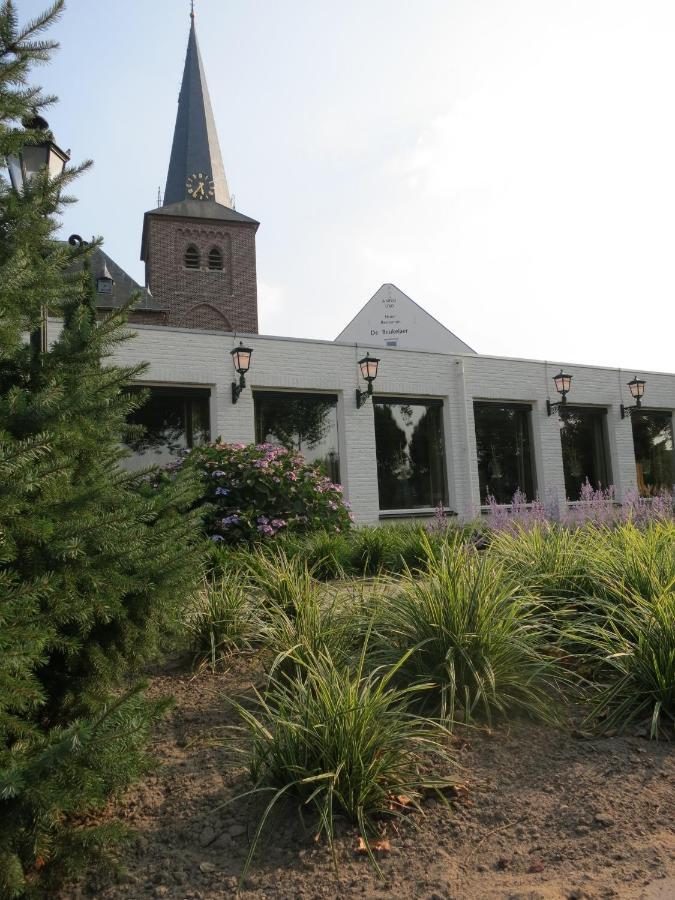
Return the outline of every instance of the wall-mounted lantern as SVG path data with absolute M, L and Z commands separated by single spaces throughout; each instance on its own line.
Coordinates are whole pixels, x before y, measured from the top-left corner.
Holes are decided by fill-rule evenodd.
M 622 420 L 627 415 L 631 415 L 633 410 L 642 408 L 642 398 L 644 395 L 646 380 L 638 379 L 636 375 L 627 385 L 629 388 L 632 398 L 636 401 L 634 405 L 627 407 L 621 404 L 620 408 Z
M 232 401 L 235 405 L 239 396 L 246 385 L 245 376 L 250 367 L 251 356 L 253 351 L 252 348 L 245 347 L 241 340 L 239 346 L 230 351 L 232 357 L 235 370 L 239 375 L 239 382 L 232 381 Z
M 379 358 L 371 357 L 368 352 L 366 356 L 359 360 L 358 363 L 362 376 L 367 383 L 367 389 L 363 392 L 356 388 L 356 404 L 357 408 L 361 408 L 372 394 L 373 390 L 372 384 L 378 374 Z
M 561 396 L 561 401 L 552 404 L 547 398 L 547 412 L 548 416 L 551 416 L 554 409 L 566 405 L 566 394 L 570 391 L 571 385 L 572 375 L 564 373 L 561 369 L 560 373 L 553 378 L 556 390 Z

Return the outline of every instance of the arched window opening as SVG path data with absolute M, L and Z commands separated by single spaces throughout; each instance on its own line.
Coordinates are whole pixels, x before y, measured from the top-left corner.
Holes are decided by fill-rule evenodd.
M 209 251 L 208 264 L 208 268 L 211 270 L 223 270 L 223 261 L 222 254 L 219 248 L 214 247 Z
M 185 253 L 184 262 L 186 268 L 197 269 L 200 267 L 200 261 L 199 252 L 194 245 L 189 245 Z

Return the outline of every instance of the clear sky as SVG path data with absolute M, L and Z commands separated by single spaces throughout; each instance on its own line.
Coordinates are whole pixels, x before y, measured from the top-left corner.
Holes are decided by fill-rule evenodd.
M 257 242 L 261 333 L 333 339 L 383 282 L 394 283 L 481 353 L 627 367 L 628 377 L 645 370 L 675 371 L 675 4 L 670 0 L 209 0 L 196 0 L 197 28 L 229 183 L 238 210 L 261 221 Z M 61 99 L 48 118 L 61 146 L 72 148 L 73 159 L 94 158 L 96 167 L 78 184 L 79 203 L 67 212 L 63 233 L 103 234 L 109 254 L 141 282 L 139 251 L 143 211 L 156 206 L 158 186 L 164 188 L 189 25 L 189 0 L 71 0 L 54 34 L 62 44 L 53 63 L 38 72 L 40 82 Z M 16 0 L 22 19 L 46 7 L 47 0 Z

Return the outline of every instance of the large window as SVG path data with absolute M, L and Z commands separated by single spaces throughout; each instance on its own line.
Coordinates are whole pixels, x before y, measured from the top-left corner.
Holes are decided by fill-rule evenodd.
M 609 483 L 605 431 L 606 414 L 604 410 L 598 410 L 570 407 L 560 408 L 560 429 L 565 486 L 567 499 L 574 501 L 580 499 L 582 487 L 587 480 L 594 489 L 606 488 Z
M 517 491 L 524 493 L 528 501 L 534 499 L 534 484 L 530 429 L 530 406 L 523 404 L 506 404 L 486 402 L 474 402 L 474 412 L 481 504 L 487 503 L 489 497 L 494 497 L 498 503 L 510 503 Z
M 333 395 L 256 391 L 254 395 L 256 441 L 280 444 L 290 449 L 297 450 L 308 462 L 321 465 L 333 482 L 340 483 L 339 448 L 337 414 L 337 397 Z
M 432 508 L 440 504 L 447 505 L 446 471 L 442 419 L 442 401 L 417 401 L 402 399 L 374 398 L 374 408 L 379 500 L 380 510 L 402 510 Z
M 190 389 L 150 387 L 146 389 L 148 396 L 144 405 L 129 417 L 130 424 L 142 426 L 143 432 L 127 441 L 127 445 L 134 454 L 124 462 L 128 468 L 137 468 L 152 464 L 165 464 L 174 460 L 182 449 L 205 443 L 210 439 L 209 389 Z M 141 390 L 132 386 L 131 391 Z
M 631 417 L 636 461 L 638 490 L 642 497 L 654 496 L 664 489 L 672 492 L 675 479 L 673 447 L 672 414 L 668 412 L 645 411 L 639 413 L 634 411 Z

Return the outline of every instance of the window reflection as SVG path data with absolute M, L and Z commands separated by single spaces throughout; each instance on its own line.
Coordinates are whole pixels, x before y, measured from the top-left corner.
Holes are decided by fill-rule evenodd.
M 127 446 L 133 451 L 132 456 L 123 461 L 125 468 L 138 468 L 152 464 L 165 464 L 174 460 L 181 450 L 207 442 L 210 438 L 210 414 L 209 407 L 210 391 L 206 389 L 182 389 L 151 387 L 145 389 L 148 395 L 145 404 L 128 418 L 129 424 L 142 426 L 142 433 L 126 440 Z M 129 388 L 130 392 L 139 391 L 143 388 L 134 386 Z
M 440 503 L 447 505 L 447 494 L 442 419 L 442 405 L 440 401 L 412 401 L 375 398 L 374 404 L 379 500 L 381 510 L 432 508 Z
M 582 487 L 587 479 L 595 490 L 608 487 L 609 482 L 605 433 L 605 411 L 570 407 L 560 410 L 560 430 L 566 495 L 568 499 L 574 501 L 580 499 Z
M 640 496 L 647 497 L 653 496 L 664 490 L 672 491 L 675 480 L 673 457 L 673 445 L 672 416 L 670 412 L 643 411 L 633 413 L 631 417 L 635 452 L 638 488 Z
M 276 443 L 300 452 L 307 462 L 320 465 L 333 482 L 340 484 L 339 446 L 338 440 L 337 399 L 336 395 L 300 394 L 288 392 L 254 392 L 256 442 Z
M 484 402 L 474 402 L 474 413 L 481 503 L 486 504 L 490 495 L 499 503 L 510 503 L 517 491 L 524 493 L 528 501 L 534 500 L 534 484 L 530 432 L 530 407 L 523 404 L 504 404 Z

